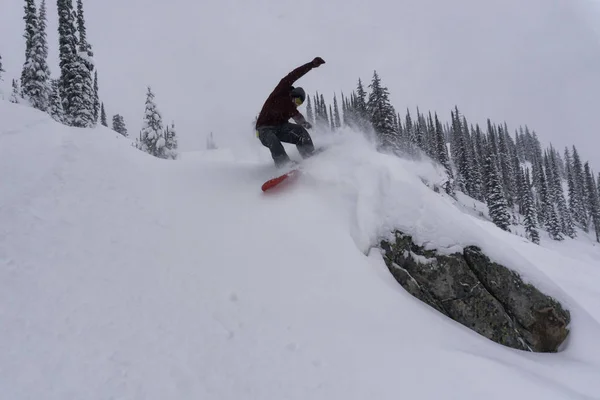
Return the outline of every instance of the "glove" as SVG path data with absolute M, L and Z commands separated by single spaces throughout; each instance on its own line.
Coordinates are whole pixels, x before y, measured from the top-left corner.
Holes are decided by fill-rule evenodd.
M 301 127 L 302 126 L 306 129 L 311 129 L 312 127 L 312 126 L 308 121 L 304 121 L 301 123 Z
M 325 63 L 325 62 L 321 57 L 317 57 L 312 60 L 312 63 L 315 68 Z

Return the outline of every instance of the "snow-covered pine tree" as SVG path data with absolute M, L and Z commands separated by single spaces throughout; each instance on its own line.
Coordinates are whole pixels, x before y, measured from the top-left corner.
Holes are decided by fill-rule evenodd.
M 38 30 L 38 17 L 36 8 L 34 0 L 25 0 L 23 20 L 24 20 L 25 31 L 23 36 L 25 39 L 25 64 L 28 62 L 33 45 L 34 36 L 35 36 Z M 21 72 L 20 83 L 22 88 L 24 85 L 24 81 L 29 78 L 25 77 L 26 71 L 24 67 Z
M 357 85 L 354 108 L 355 116 L 355 123 L 358 129 L 362 132 L 366 132 L 369 126 L 369 118 L 367 108 L 367 94 L 365 90 L 362 82 L 359 77 Z
M 307 118 L 308 122 L 312 125 L 314 125 L 314 119 L 312 105 L 310 96 L 307 96 Z
M 426 129 L 425 146 L 424 150 L 428 157 L 434 158 L 435 150 L 435 128 L 431 111 L 428 112 Z
M 112 129 L 125 137 L 128 137 L 128 131 L 127 131 L 123 116 L 119 115 L 121 114 L 117 114 L 113 116 L 112 121 Z
M 520 186 L 523 188 L 521 202 L 523 206 L 522 209 L 522 213 L 524 217 L 524 225 L 527 233 L 527 237 L 534 243 L 539 244 L 539 233 L 537 229 L 535 210 L 530 182 L 527 177 L 529 176 L 529 171 L 525 172 L 522 169 L 520 175 L 522 179 Z
M 150 87 L 148 87 L 145 105 L 145 110 L 144 114 L 143 125 L 140 136 L 140 149 L 158 158 L 164 158 L 166 140 L 163 135 L 163 126 L 162 117 L 154 101 L 155 96 Z
M 46 0 L 42 0 L 40 4 L 39 14 L 38 18 L 39 26 L 38 34 L 39 32 L 41 39 L 41 53 L 44 60 L 48 60 L 49 51 L 48 53 L 47 30 L 47 15 Z
M 487 189 L 487 197 L 486 201 L 488 206 L 489 214 L 494 224 L 504 230 L 509 231 L 511 217 L 508 211 L 508 205 L 502 189 L 502 184 L 497 167 L 497 162 L 494 154 L 487 154 L 485 161 L 485 167 L 486 173 L 484 179 Z
M 393 153 L 399 153 L 400 149 L 396 130 L 393 122 L 395 113 L 394 109 L 389 100 L 389 96 L 388 89 L 381 84 L 381 79 L 375 70 L 370 86 L 371 92 L 368 97 L 367 110 L 369 116 L 369 120 L 374 129 L 375 134 L 378 139 L 380 147 Z
M 332 119 L 334 127 L 337 129 L 341 128 L 341 118 L 336 95 L 334 93 L 333 104 L 334 102 L 333 109 L 333 115 Z
M 447 180 L 444 184 L 444 188 L 445 192 L 453 197 L 455 193 L 454 188 L 454 179 L 452 170 L 450 164 L 443 128 L 438 118 L 437 113 L 434 114 L 436 137 L 436 158 L 439 163 L 444 167 L 447 176 Z
M 51 117 L 58 122 L 64 123 L 64 111 L 63 111 L 59 88 L 59 79 L 51 79 L 51 87 L 48 112 Z
M 352 126 L 351 125 L 351 110 L 349 102 L 349 99 L 345 96 L 343 92 L 341 93 L 342 99 L 341 101 L 342 105 L 342 122 L 344 127 Z
M 48 63 L 48 58 L 49 54 L 47 36 L 47 17 L 46 0 L 42 0 L 40 6 L 38 19 L 39 25 L 38 33 L 39 37 L 39 42 L 40 57 L 43 62 L 39 67 L 47 79 L 42 79 L 40 73 L 40 82 L 44 83 L 40 86 L 44 92 L 43 96 L 46 100 L 46 111 L 50 106 L 50 98 L 52 91 L 51 72 Z
M 12 92 L 9 101 L 16 104 L 21 103 L 20 90 L 19 84 L 17 80 L 13 78 L 12 83 Z
M 598 191 L 594 176 L 589 166 L 589 162 L 585 162 L 584 167 L 585 182 L 587 197 L 586 201 L 587 205 L 586 207 L 589 211 L 590 218 L 592 223 L 593 223 L 596 236 L 596 240 L 600 243 L 600 204 L 598 196 Z
M 164 158 L 176 159 L 178 155 L 178 140 L 177 136 L 174 122 L 172 122 L 171 126 L 167 125 L 163 135 L 165 140 L 164 153 L 163 159 Z
M 524 135 L 523 128 L 519 126 L 519 129 L 515 131 L 515 141 L 517 153 L 517 158 L 518 156 L 519 163 L 523 163 L 526 161 L 525 158 L 525 148 L 523 140 L 524 139 Z
M 470 197 L 476 198 L 477 196 L 475 188 L 474 167 L 473 139 L 469 127 L 466 117 L 463 114 L 462 118 L 461 127 L 463 132 L 462 137 L 465 152 L 464 154 L 467 174 L 466 187 Z
M 404 153 L 410 156 L 414 155 L 414 144 L 416 141 L 416 137 L 415 130 L 416 128 L 411 116 L 410 110 L 407 107 L 405 118 L 405 129 L 402 137 L 400 141 L 403 145 L 401 147 Z M 449 164 L 451 167 L 450 158 L 448 158 Z
M 499 151 L 497 143 L 497 138 L 496 131 L 489 118 L 487 120 L 487 133 L 488 149 L 488 153 L 495 155 L 496 158 L 499 152 Z
M 3 67 L 2 56 L 0 53 L 0 82 L 4 81 L 3 80 L 3 73 L 6 72 Z
M 415 144 L 416 148 L 415 155 L 419 158 L 422 153 L 426 152 L 427 144 L 427 123 L 424 114 L 420 112 L 419 108 L 417 106 L 417 120 L 415 128 Z
M 74 65 L 78 87 L 81 94 L 80 102 L 73 115 L 73 125 L 80 127 L 91 127 L 95 125 L 94 114 L 94 104 L 95 100 L 94 89 L 94 80 L 93 76 L 94 66 L 93 53 L 90 45 L 87 40 L 82 0 L 77 0 L 77 31 L 78 35 L 76 61 Z
M 530 130 L 529 129 L 527 125 L 525 127 L 524 139 L 525 151 L 525 160 L 531 162 L 532 164 L 534 157 L 534 140 Z M 532 174 L 533 176 L 533 172 L 532 170 Z
M 553 202 L 548 182 L 549 180 L 542 168 L 538 178 L 540 183 L 540 202 L 543 210 L 544 220 L 544 224 L 550 236 L 553 240 L 563 240 L 562 232 L 560 221 Z
M 488 152 L 488 147 L 485 135 L 483 133 L 479 125 L 476 125 L 474 143 L 476 153 L 478 158 L 480 174 L 480 190 L 481 196 L 480 200 L 485 201 L 487 197 L 487 189 L 484 181 L 485 177 L 485 160 L 487 156 Z
M 477 124 L 475 128 L 471 127 L 472 133 L 469 141 L 470 145 L 471 163 L 471 175 L 472 195 L 476 200 L 484 201 L 483 193 L 482 188 L 482 169 L 481 156 L 478 152 L 477 145 L 477 136 L 481 134 L 479 130 L 479 126 Z
M 398 140 L 398 146 L 401 152 L 402 153 L 407 155 L 410 154 L 410 145 L 408 136 L 409 132 L 403 124 L 402 119 L 399 112 L 395 113 L 396 128 Z
M 334 121 L 333 113 L 331 105 L 329 105 L 329 113 L 330 129 L 331 131 L 335 131 L 336 127 Z
M 556 205 L 556 209 L 561 226 L 561 232 L 573 239 L 576 235 L 573 222 L 572 217 L 569 211 L 562 186 L 562 179 L 560 171 L 560 162 L 556 157 L 556 153 L 552 147 L 551 147 L 549 155 L 549 167 L 551 171 L 549 175 L 552 179 L 549 185 L 551 192 L 551 197 Z
M 518 162 L 518 160 L 515 156 L 512 161 L 513 163 L 517 162 L 513 166 L 513 170 L 518 171 L 517 176 L 515 182 L 516 187 L 515 188 L 515 196 L 516 194 L 515 202 L 518 207 L 518 211 L 524 216 L 524 200 L 526 193 L 526 188 L 524 187 L 525 179 L 525 173 L 522 168 Z
M 582 207 L 580 203 L 577 193 L 577 189 L 575 185 L 575 181 L 573 171 L 573 162 L 569 152 L 569 148 L 565 148 L 565 152 L 564 152 L 566 172 L 567 177 L 568 193 L 569 210 L 573 220 L 578 226 L 580 219 L 579 215 L 582 211 Z
M 514 174 L 512 170 L 512 166 L 510 162 L 510 158 L 508 138 L 507 130 L 506 126 L 498 126 L 498 136 L 499 164 L 500 168 L 499 171 L 502 176 L 503 190 L 505 194 L 509 208 L 513 206 L 515 197 L 514 190 Z
M 72 4 L 72 0 L 57 0 L 57 9 L 59 17 L 58 25 L 59 41 L 59 63 L 61 72 L 60 77 L 59 86 L 64 114 L 64 123 L 68 125 L 74 125 L 74 120 L 77 113 L 77 109 L 83 104 L 83 93 L 80 87 L 82 80 L 78 75 L 78 64 L 79 60 L 77 52 L 77 40 L 74 13 Z
M 466 118 L 462 118 L 456 105 L 455 110 L 451 113 L 452 117 L 451 144 L 452 162 L 455 166 L 456 170 L 456 185 L 459 190 L 470 196 L 475 197 L 473 194 L 473 183 L 471 167 L 471 158 L 469 149 L 470 145 L 470 140 Z
M 425 136 L 425 125 L 423 116 L 420 111 L 418 106 L 416 112 L 417 119 L 414 125 L 413 136 L 412 141 L 413 139 L 413 144 L 416 149 L 415 153 L 418 153 L 418 149 L 423 150 L 424 146 Z
M 597 191 L 596 191 L 599 207 L 600 205 L 600 173 L 598 173 L 598 179 L 596 181 L 596 187 Z
M 97 124 L 98 122 L 100 111 L 99 91 L 98 82 L 98 78 L 97 69 L 94 74 L 94 82 L 93 91 L 94 95 L 93 100 L 93 118 L 94 124 Z
M 585 181 L 583 167 L 577 150 L 575 146 L 572 146 L 572 169 L 574 189 L 574 197 L 577 199 L 575 203 L 579 205 L 578 209 L 575 212 L 574 217 L 579 226 L 586 232 L 588 232 L 588 216 L 587 203 L 586 199 L 587 197 Z
M 25 5 L 25 11 L 26 31 L 25 35 L 27 52 L 21 75 L 21 85 L 23 98 L 27 100 L 32 107 L 42 111 L 47 111 L 49 105 L 50 85 L 50 71 L 46 59 L 48 52 L 45 32 L 41 29 L 45 27 L 45 23 L 40 25 L 39 17 L 33 0 L 26 0 Z M 41 15 L 45 16 L 45 12 Z
M 108 127 L 107 121 L 107 117 L 104 106 L 104 104 L 102 101 L 100 111 L 100 116 L 101 124 L 104 126 Z

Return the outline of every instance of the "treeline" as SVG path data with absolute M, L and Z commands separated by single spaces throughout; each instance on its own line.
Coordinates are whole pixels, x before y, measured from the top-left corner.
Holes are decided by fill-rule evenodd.
M 326 103 L 323 94 L 309 95 L 307 103 L 307 119 L 318 128 L 334 131 L 344 126 L 372 134 L 376 139 L 380 150 L 411 158 L 428 157 L 444 167 L 447 178 L 443 186 L 445 191 L 452 196 L 458 191 L 487 204 L 491 220 L 502 229 L 510 231 L 511 225 L 523 225 L 530 240 L 539 244 L 539 228 L 545 229 L 553 240 L 562 240 L 566 237 L 576 238 L 578 228 L 586 232 L 595 232 L 596 240 L 600 243 L 600 173 L 597 177 L 587 161 L 582 161 L 576 147 L 565 148 L 562 154 L 551 145 L 543 150 L 537 134 L 526 126 L 517 128 L 511 133 L 506 123 L 493 123 L 489 118 L 485 127 L 470 123 L 457 107 L 449 112 L 450 119 L 442 122 L 437 113 L 406 110 L 404 117 L 391 106 L 388 91 L 375 70 L 367 92 L 360 78 L 355 89 L 348 95 L 341 94 L 341 114 L 338 108 L 337 94 L 333 98 L 333 106 Z
M 47 113 L 55 120 L 67 126 L 91 128 L 99 124 L 108 127 L 108 123 L 104 103 L 100 101 L 99 92 L 98 71 L 95 65 L 93 49 L 88 40 L 82 0 L 76 0 L 74 8 L 74 0 L 57 0 L 59 67 L 60 75 L 52 79 L 48 58 L 47 23 L 46 0 L 41 0 L 39 10 L 34 0 L 24 0 L 24 21 L 25 57 L 20 77 L 12 80 L 12 93 L 9 100 L 14 103 L 22 103 Z M 174 126 L 163 128 L 161 123 L 149 122 L 149 96 L 147 96 L 143 123 L 144 127 L 140 133 L 141 142 L 135 143 L 137 148 L 162 158 L 175 158 L 177 147 Z M 112 129 L 127 138 L 128 133 L 123 116 L 115 113 L 112 118 Z M 0 54 L 0 81 L 5 72 Z

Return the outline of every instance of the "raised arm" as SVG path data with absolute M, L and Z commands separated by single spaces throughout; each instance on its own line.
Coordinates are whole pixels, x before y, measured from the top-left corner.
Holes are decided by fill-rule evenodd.
M 274 91 L 278 92 L 284 90 L 286 90 L 293 85 L 296 81 L 307 73 L 313 68 L 315 68 L 324 63 L 323 58 L 317 57 L 310 62 L 309 62 L 298 67 L 292 71 L 281 80 L 277 86 Z

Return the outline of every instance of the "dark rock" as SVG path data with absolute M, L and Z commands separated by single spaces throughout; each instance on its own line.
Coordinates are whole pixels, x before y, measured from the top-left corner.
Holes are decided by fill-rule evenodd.
M 569 315 L 556 301 L 542 293 L 531 285 L 525 284 L 515 272 L 503 266 L 491 262 L 477 247 L 468 247 L 463 252 L 447 256 L 428 251 L 414 244 L 411 237 L 400 232 L 396 232 L 394 242 L 381 241 L 381 247 L 385 253 L 384 259 L 390 271 L 397 281 L 410 293 L 438 311 L 491 340 L 512 348 L 540 352 L 555 352 L 566 337 L 568 332 Z
M 568 334 L 567 326 L 570 321 L 570 314 L 555 300 L 545 295 L 533 286 L 524 282 L 517 273 L 491 261 L 478 248 L 471 246 L 464 249 L 464 256 L 471 268 L 482 283 L 505 307 L 507 311 L 518 323 L 519 329 L 537 351 L 546 352 L 554 352 L 566 338 Z

